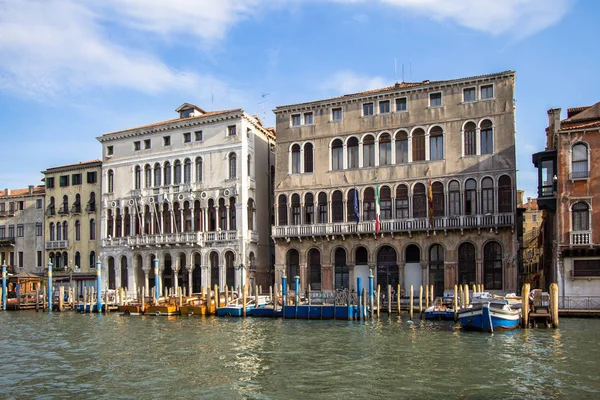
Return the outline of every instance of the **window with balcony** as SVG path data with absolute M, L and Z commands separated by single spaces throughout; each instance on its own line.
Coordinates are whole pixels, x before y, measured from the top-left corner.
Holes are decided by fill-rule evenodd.
M 414 130 L 412 134 L 412 162 L 421 161 L 425 161 L 425 133 L 423 129 L 419 128 Z
M 308 173 L 312 173 L 314 169 L 314 154 L 313 156 L 314 151 L 313 144 L 311 143 L 306 143 L 304 146 L 304 171 L 302 172 Z
M 392 205 L 391 192 L 390 187 L 386 186 L 382 186 L 380 189 L 380 210 L 381 220 L 388 220 L 392 219 Z
M 359 168 L 359 143 L 358 138 L 354 137 L 350 137 L 347 142 L 348 164 L 348 168 Z
M 401 164 L 408 163 L 408 133 L 404 131 L 400 131 L 396 133 L 395 143 L 396 157 L 396 163 Z
M 396 219 L 405 219 L 409 218 L 408 193 L 408 188 L 405 184 L 400 184 L 396 189 Z
M 301 224 L 301 220 L 300 215 L 301 215 L 300 208 L 300 196 L 297 194 L 293 194 L 291 198 L 291 225 L 299 225 Z
M 278 218 L 279 226 L 284 226 L 288 225 L 288 217 L 287 196 L 283 194 L 281 194 L 278 198 Z
M 493 241 L 486 244 L 484 248 L 484 263 L 483 267 L 484 271 L 484 288 L 487 290 L 501 290 L 503 285 L 502 284 L 502 249 L 499 243 Z
M 491 178 L 487 177 L 482 180 L 481 190 L 482 212 L 484 214 L 494 214 L 494 191 L 493 182 Z
M 445 205 L 444 188 L 442 182 L 434 182 L 431 189 L 432 191 L 432 196 L 433 216 L 437 217 L 441 217 L 445 216 Z
M 578 143 L 572 147 L 572 152 L 571 179 L 584 179 L 589 177 L 588 158 L 588 146 L 582 143 Z
M 328 222 L 327 201 L 327 194 L 323 192 L 321 192 L 318 196 L 319 223 L 326 223 Z
M 371 135 L 366 135 L 363 139 L 363 167 L 375 167 L 375 138 Z
M 360 214 L 358 206 L 359 202 L 357 190 L 353 189 L 348 190 L 346 202 L 347 214 L 347 222 L 359 222 L 360 215 L 357 215 L 357 213 Z
M 386 165 L 391 165 L 392 161 L 392 149 L 391 138 L 389 134 L 385 133 L 379 137 L 379 166 Z
M 314 197 L 312 193 L 307 193 L 306 195 L 305 193 L 304 204 L 304 224 L 313 224 L 315 223 L 314 218 Z
M 504 175 L 499 178 L 498 187 L 498 213 L 509 213 L 513 211 L 513 198 L 512 181 L 510 177 L 506 175 Z
M 337 139 L 333 141 L 331 149 L 332 166 L 332 170 L 343 170 L 343 143 L 341 139 Z
M 343 196 L 341 191 L 338 190 L 333 193 L 332 198 L 331 206 L 332 210 L 332 218 L 334 223 L 340 222 L 344 222 L 343 201 Z
M 427 218 L 427 200 L 425 188 L 425 185 L 421 183 L 417 183 L 413 189 L 413 218 Z
M 465 184 L 465 215 L 473 215 L 477 214 L 477 185 L 475 179 L 468 179 Z
M 590 231 L 589 212 L 589 207 L 587 203 L 583 202 L 577 202 L 572 207 L 572 221 L 573 231 Z
M 374 188 L 369 187 L 364 190 L 362 205 L 363 205 L 362 216 L 363 221 L 371 221 L 375 220 L 376 215 L 375 192 Z
M 449 183 L 448 192 L 449 200 L 448 198 L 449 212 L 449 216 L 458 216 L 461 214 L 460 201 L 460 186 L 458 181 L 454 180 Z

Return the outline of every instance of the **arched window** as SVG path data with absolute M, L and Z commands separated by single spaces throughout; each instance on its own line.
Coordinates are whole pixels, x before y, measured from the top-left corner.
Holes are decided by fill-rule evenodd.
M 144 172 L 145 188 L 150 188 L 152 185 L 152 173 L 151 168 L 149 164 L 146 164 L 144 168 Z
M 90 226 L 89 239 L 91 240 L 95 240 L 96 238 L 96 226 L 95 219 L 91 219 L 90 222 Z
M 140 189 L 141 187 L 141 168 L 140 166 L 136 166 L 135 169 L 135 174 L 134 181 L 135 189 Z
M 359 209 L 355 209 L 355 204 L 358 205 L 358 201 L 357 194 L 354 188 L 351 188 L 347 194 L 346 207 L 347 205 L 347 222 L 358 222 L 358 216 L 355 214 L 359 213 Z
M 348 139 L 347 145 L 348 161 L 348 168 L 359 168 L 359 142 L 356 137 L 352 137 Z
M 154 167 L 154 186 L 157 187 L 161 186 L 161 168 L 160 164 L 156 163 Z
M 86 211 L 91 212 L 95 212 L 96 209 L 95 204 L 95 192 L 91 192 L 90 195 L 90 199 L 87 206 Z
M 195 160 L 196 178 L 196 182 L 200 183 L 201 181 L 202 183 L 203 173 L 203 162 L 202 157 L 197 157 Z
M 588 149 L 586 145 L 582 143 L 578 143 L 572 147 L 572 178 L 574 179 L 589 178 L 588 157 Z
M 448 203 L 449 207 L 449 216 L 458 216 L 461 214 L 460 201 L 460 186 L 458 181 L 454 180 L 449 183 L 449 199 Z
M 396 164 L 403 164 L 408 162 L 408 137 L 406 132 L 401 131 L 396 133 L 395 145 L 396 151 Z
M 187 157 L 184 161 L 184 183 L 190 183 L 191 181 L 191 160 L 188 158 Z
M 349 288 L 349 269 L 346 262 L 346 252 L 343 248 L 339 248 L 335 250 L 334 261 L 334 281 L 335 289 L 345 289 Z
M 77 251 L 75 254 L 74 261 L 74 268 L 77 269 L 81 266 L 81 257 L 80 252 Z
M 91 251 L 89 254 L 89 264 L 90 268 L 96 268 L 96 255 L 95 251 Z
M 419 161 L 425 161 L 425 133 L 423 129 L 419 128 L 412 133 L 412 162 Z
M 227 223 L 228 216 L 227 212 L 227 208 L 225 203 L 225 199 L 221 198 L 220 197 L 218 205 L 219 204 L 218 210 L 219 214 L 219 228 L 224 231 L 228 230 Z
M 114 189 L 114 174 L 113 170 L 109 170 L 108 173 L 108 185 L 107 189 L 109 193 L 113 193 Z
M 380 189 L 380 210 L 381 220 L 387 220 L 392 219 L 392 207 L 391 192 L 390 187 L 386 186 L 382 186 Z
M 166 161 L 164 165 L 163 180 L 164 183 L 163 184 L 164 186 L 171 185 L 171 179 L 172 175 L 171 166 L 170 162 Z
M 433 216 L 437 217 L 441 217 L 445 216 L 445 209 L 444 188 L 442 182 L 434 182 L 432 185 L 432 192 L 433 212 Z
M 287 205 L 287 199 L 286 195 L 282 194 L 280 194 L 278 200 L 278 209 L 279 213 L 278 217 L 279 221 L 279 226 L 283 226 L 288 225 L 288 220 L 287 216 L 288 212 Z
M 248 155 L 247 158 L 247 172 L 248 176 L 252 176 L 251 169 L 252 159 L 250 155 Z
M 368 265 L 368 250 L 363 246 L 361 246 L 356 249 L 355 264 L 356 265 Z
M 254 225 L 256 209 L 254 201 L 251 197 L 248 201 L 248 211 L 247 209 L 248 215 L 248 229 L 251 230 L 256 230 Z M 232 225 L 233 229 L 235 229 L 235 225 Z
M 311 286 L 311 290 L 321 290 L 321 259 L 319 250 L 315 249 L 310 249 L 308 258 L 309 264 L 309 283 Z
M 180 161 L 178 160 L 176 160 L 174 164 L 174 183 L 177 184 L 181 184 L 182 180 L 182 166 Z
M 307 193 L 305 194 L 304 205 L 304 224 L 314 224 L 314 197 L 312 193 Z
M 590 231 L 589 216 L 589 207 L 587 203 L 583 202 L 578 202 L 572 206 L 572 215 L 573 231 Z
M 396 189 L 396 219 L 405 219 L 409 218 L 409 205 L 408 188 L 405 184 L 400 184 Z
M 427 203 L 425 189 L 425 185 L 421 183 L 417 183 L 414 187 L 413 192 L 413 218 L 426 218 L 427 214 Z
M 476 155 L 476 126 L 474 122 L 468 122 L 464 127 L 464 156 Z
M 373 135 L 368 135 L 363 138 L 363 167 L 371 167 L 375 166 L 375 141 Z
M 481 191 L 482 201 L 482 214 L 494 214 L 494 193 L 493 182 L 491 178 L 487 177 L 482 180 L 482 187 Z
M 67 214 L 69 210 L 69 203 L 68 196 L 66 195 L 63 196 L 63 201 L 62 206 L 60 212 L 62 214 Z
M 229 202 L 229 230 L 237 230 L 236 213 L 236 201 L 235 197 L 230 197 Z M 250 224 L 248 228 L 248 229 L 252 229 Z M 249 214 L 248 218 L 252 217 Z M 252 210 L 248 210 L 249 212 Z
M 229 178 L 234 180 L 237 176 L 237 159 L 236 155 L 233 153 L 229 155 Z
M 444 252 L 442 246 L 438 244 L 434 244 L 430 249 L 429 254 L 429 281 L 434 287 L 434 295 L 438 296 L 443 295 L 444 289 Z
M 296 276 L 300 276 L 299 258 L 299 254 L 297 250 L 292 249 L 287 252 L 287 266 L 286 271 L 288 279 L 292 281 Z
M 392 162 L 392 156 L 391 139 L 390 135 L 386 133 L 387 134 L 382 134 L 379 138 L 379 165 L 390 165 Z
M 476 195 L 477 185 L 475 179 L 468 179 L 465 184 L 465 215 L 477 215 L 477 193 Z
M 327 201 L 327 194 L 323 192 L 320 192 L 318 196 L 319 221 L 319 223 L 326 223 L 328 222 Z
M 485 119 L 487 120 L 482 121 L 480 126 L 481 136 L 481 154 L 493 154 L 493 132 L 492 121 Z
M 292 220 L 291 224 L 294 225 L 300 225 L 301 223 L 300 214 L 301 216 L 300 209 L 300 196 L 297 194 L 293 194 L 291 197 L 291 210 Z
M 513 207 L 512 206 L 513 202 L 511 178 L 506 175 L 504 175 L 499 178 L 498 189 L 498 213 L 508 213 L 512 212 Z
M 501 290 L 503 285 L 502 284 L 502 250 L 500 244 L 494 241 L 486 244 L 484 248 L 484 288 L 487 290 Z
M 219 277 L 220 273 L 219 262 L 219 256 L 217 252 L 214 251 L 210 253 L 209 259 L 210 263 L 211 281 L 211 286 L 214 287 L 214 285 L 219 285 L 220 281 Z
M 338 190 L 333 193 L 332 198 L 332 204 L 331 202 L 332 212 L 333 222 L 343 222 L 343 197 L 342 192 Z
M 469 243 L 464 243 L 459 246 L 458 257 L 458 284 L 471 284 L 476 282 L 476 271 L 475 248 L 473 244 Z
M 65 221 L 62 228 L 63 229 L 63 233 L 62 235 L 64 240 L 68 240 L 69 239 L 68 234 L 68 223 L 69 222 Z
M 56 240 L 58 241 L 62 240 L 62 223 L 60 222 L 59 221 L 56 225 Z
M 306 143 L 304 146 L 304 172 L 307 173 L 312 173 L 314 169 L 314 156 L 313 151 L 314 151 L 312 143 Z
M 442 127 L 436 126 L 431 129 L 430 134 L 430 160 L 442 160 L 444 157 L 443 132 Z
M 343 170 L 343 143 L 341 139 L 337 139 L 333 141 L 331 148 L 332 170 Z
M 374 188 L 370 187 L 365 189 L 363 196 L 363 221 L 370 221 L 375 220 L 375 193 Z
M 55 239 L 55 226 L 53 222 L 50 222 L 49 225 L 49 239 L 50 241 L 54 241 Z
M 292 147 L 292 165 L 291 171 L 294 175 L 301 172 L 301 152 L 300 145 L 295 143 Z

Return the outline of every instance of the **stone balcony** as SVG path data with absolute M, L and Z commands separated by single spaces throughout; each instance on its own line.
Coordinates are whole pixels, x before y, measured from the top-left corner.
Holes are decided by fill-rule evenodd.
M 102 238 L 102 247 L 155 247 L 176 245 L 197 246 L 203 247 L 206 246 L 217 247 L 236 243 L 242 237 L 238 235 L 238 231 L 231 231 L 190 232 L 158 234 L 129 236 L 127 237 Z M 249 240 L 258 242 L 258 233 L 253 231 L 249 231 Z
M 413 233 L 429 231 L 440 231 L 474 229 L 496 229 L 500 227 L 512 227 L 514 223 L 514 214 L 509 213 L 505 214 L 481 215 L 446 217 L 435 217 L 432 222 L 427 218 L 421 218 L 386 220 L 381 221 L 381 233 Z M 353 234 L 371 234 L 375 232 L 375 221 L 362 221 L 357 224 L 356 222 L 348 222 L 302 225 L 276 226 L 272 228 L 272 234 L 275 239 L 280 238 L 330 236 Z
M 55 241 L 46 241 L 45 244 L 45 249 L 49 250 L 64 249 L 68 248 L 68 240 L 59 240 Z
M 591 231 L 571 231 L 570 234 L 570 240 L 569 244 L 573 246 L 573 245 L 577 246 L 584 245 L 590 245 L 591 243 Z

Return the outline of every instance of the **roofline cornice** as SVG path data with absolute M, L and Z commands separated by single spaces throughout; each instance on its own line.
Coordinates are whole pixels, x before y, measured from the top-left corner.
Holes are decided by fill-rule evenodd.
M 84 164 L 80 164 L 58 167 L 50 168 L 44 171 L 40 172 L 45 175 L 57 173 L 77 170 L 81 170 L 90 169 L 98 167 L 102 168 L 102 160 L 97 162 L 90 163 Z

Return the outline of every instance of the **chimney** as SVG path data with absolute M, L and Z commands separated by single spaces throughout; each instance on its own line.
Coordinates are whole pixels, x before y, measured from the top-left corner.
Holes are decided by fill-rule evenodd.
M 546 133 L 547 135 L 547 143 L 546 150 L 555 149 L 555 136 L 559 129 L 560 131 L 560 120 L 561 108 L 556 108 L 547 110 L 548 116 L 548 128 Z
M 530 210 L 531 210 L 532 206 L 531 197 L 527 197 L 527 209 Z
M 28 186 L 29 190 L 29 194 L 31 195 L 33 194 L 34 186 L 32 185 L 30 185 Z
M 6 188 L 5 191 L 5 195 L 6 197 L 10 196 L 10 189 Z

